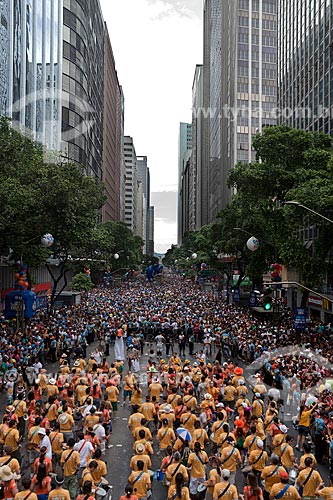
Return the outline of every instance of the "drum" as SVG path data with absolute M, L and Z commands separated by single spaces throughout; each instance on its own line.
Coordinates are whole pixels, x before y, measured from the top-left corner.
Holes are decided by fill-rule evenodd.
M 164 480 L 165 474 L 166 473 L 160 470 L 157 470 L 157 480 L 161 482 L 165 481 Z
M 95 491 L 95 496 L 96 500 L 104 500 L 104 496 L 105 498 L 107 494 L 106 490 L 100 487 Z

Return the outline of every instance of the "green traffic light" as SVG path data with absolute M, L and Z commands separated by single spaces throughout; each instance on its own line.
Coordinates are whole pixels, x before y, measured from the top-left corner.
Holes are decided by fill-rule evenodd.
M 267 311 L 271 310 L 272 306 L 272 304 L 270 303 L 266 303 L 264 307 L 266 311 Z

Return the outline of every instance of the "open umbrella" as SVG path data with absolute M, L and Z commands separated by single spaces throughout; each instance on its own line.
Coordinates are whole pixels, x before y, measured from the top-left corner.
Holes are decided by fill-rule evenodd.
M 176 430 L 176 431 L 179 437 L 184 441 L 188 441 L 188 442 L 192 440 L 192 437 L 190 433 L 187 429 L 181 427 Z

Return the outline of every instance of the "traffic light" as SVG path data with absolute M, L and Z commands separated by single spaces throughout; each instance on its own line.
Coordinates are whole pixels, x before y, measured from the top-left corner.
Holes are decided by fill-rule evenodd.
M 273 304 L 273 300 L 272 296 L 267 296 L 269 295 L 265 296 L 263 300 L 264 304 L 264 308 L 266 311 L 270 311 L 272 308 Z
M 273 290 L 270 288 L 266 288 L 263 293 L 263 306 L 265 310 L 265 311 L 269 311 L 272 309 L 273 305 L 273 295 L 272 297 Z

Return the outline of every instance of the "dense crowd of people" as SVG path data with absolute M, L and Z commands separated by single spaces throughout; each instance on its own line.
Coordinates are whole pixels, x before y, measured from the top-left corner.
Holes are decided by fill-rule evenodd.
M 41 313 L 22 331 L 13 332 L 13 325 L 3 320 L 0 324 L 0 358 L 3 390 L 7 403 L 0 428 L 0 496 L 17 500 L 78 499 L 102 498 L 107 495 L 111 480 L 103 456 L 111 443 L 112 421 L 118 418 L 119 404 L 129 406 L 128 428 L 133 438 L 133 456 L 128 457 L 131 471 L 123 498 L 145 499 L 154 494 L 154 482 L 162 480 L 169 500 L 192 499 L 229 500 L 243 496 L 247 500 L 331 496 L 333 491 L 329 483 L 326 487 L 316 468 L 318 463 L 329 462 L 333 439 L 333 402 L 330 364 L 333 354 L 330 325 L 311 323 L 301 335 L 294 331 L 291 314 L 286 311 L 278 327 L 242 309 L 226 304 L 175 276 L 167 277 L 157 283 L 147 285 L 139 277 L 117 289 L 97 289 L 84 296 L 79 306 L 58 308 L 51 316 Z M 292 424 L 297 430 L 297 439 L 284 423 L 288 410 L 294 418 Z M 160 461 L 158 470 L 152 471 L 152 457 Z M 290 354 L 297 341 L 303 349 Z M 147 365 L 142 369 L 143 353 L 147 354 Z M 239 477 L 247 479 L 244 489 Z

